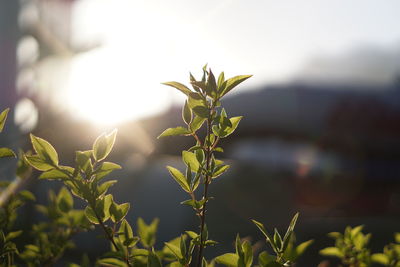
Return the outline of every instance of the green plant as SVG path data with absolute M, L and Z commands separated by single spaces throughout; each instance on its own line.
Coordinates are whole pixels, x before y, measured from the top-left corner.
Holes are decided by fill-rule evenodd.
M 371 234 L 366 234 L 366 235 L 362 233 L 363 226 L 362 225 L 353 228 L 349 226 L 345 229 L 344 233 L 334 232 L 329 233 L 328 236 L 335 240 L 335 247 L 328 247 L 321 250 L 320 254 L 324 256 L 330 256 L 339 258 L 344 266 L 356 267 L 357 266 L 371 266 L 371 255 L 370 251 L 367 247 L 371 237 Z
M 223 152 L 222 148 L 218 146 L 221 140 L 227 137 L 234 132 L 242 118 L 241 116 L 229 118 L 225 110 L 221 106 L 221 99 L 242 82 L 251 77 L 251 75 L 241 75 L 225 80 L 223 71 L 216 79 L 211 69 L 207 70 L 207 66 L 204 66 L 202 79 L 198 81 L 190 73 L 190 82 L 192 86 L 192 90 L 180 83 L 176 82 L 167 82 L 163 84 L 176 88 L 187 96 L 185 103 L 182 110 L 182 117 L 186 127 L 167 128 L 159 137 L 179 135 L 189 136 L 193 137 L 195 142 L 194 146 L 182 152 L 182 159 L 186 166 L 186 171 L 183 173 L 174 167 L 168 166 L 167 168 L 171 175 L 184 191 L 188 193 L 191 198 L 181 203 L 191 206 L 194 210 L 200 221 L 198 234 L 193 236 L 192 240 L 194 245 L 189 248 L 191 252 L 197 246 L 197 253 L 196 266 L 201 266 L 203 259 L 203 251 L 205 247 L 215 245 L 216 242 L 208 239 L 208 234 L 206 221 L 207 205 L 210 199 L 208 193 L 210 184 L 230 167 L 222 161 L 217 159 L 215 155 L 216 152 Z M 200 184 L 203 184 L 203 191 L 199 197 L 196 193 Z M 198 133 L 204 124 L 205 130 L 205 134 L 202 138 Z M 190 254 L 184 262 L 189 265 L 192 259 Z
M 68 267 L 109 266 L 130 267 L 159 267 L 163 266 L 178 267 L 213 267 L 217 264 L 234 267 L 245 267 L 256 266 L 263 267 L 294 266 L 296 261 L 313 242 L 313 239 L 296 245 L 294 230 L 299 214 L 294 215 L 283 237 L 276 228 L 271 235 L 262 223 L 252 220 L 261 232 L 270 248 L 256 255 L 254 246 L 246 239 L 242 239 L 237 234 L 235 242 L 235 253 L 226 253 L 208 261 L 204 256 L 204 249 L 218 243 L 209 238 L 207 219 L 207 208 L 211 199 L 209 189 L 214 180 L 227 171 L 229 166 L 217 158 L 216 153 L 224 152 L 219 143 L 235 131 L 242 117 L 229 117 L 221 103 L 221 99 L 251 75 L 242 75 L 226 79 L 223 72 L 216 79 L 212 71 L 204 66 L 202 79 L 197 81 L 191 73 L 190 80 L 192 89 L 178 82 L 168 82 L 163 84 L 176 88 L 187 96 L 182 111 L 182 118 L 185 125 L 167 129 L 158 137 L 173 136 L 188 136 L 194 139 L 193 146 L 182 152 L 182 159 L 186 167 L 185 172 L 171 166 L 167 166 L 170 175 L 188 195 L 189 199 L 180 203 L 192 207 L 199 220 L 198 231 L 186 231 L 179 236 L 165 243 L 161 249 L 155 248 L 157 230 L 159 222 L 157 218 L 148 224 L 140 217 L 136 223 L 135 232 L 127 219 L 130 203 L 116 203 L 116 198 L 108 189 L 118 181 L 106 179 L 108 175 L 121 167 L 115 163 L 106 161 L 113 148 L 117 131 L 99 136 L 89 150 L 76 151 L 73 167 L 60 164 L 57 150 L 45 139 L 30 135 L 33 152 L 19 152 L 15 180 L 11 182 L 1 181 L 0 186 L 0 266 L 14 267 L 24 263 L 27 267 L 45 266 L 53 266 L 64 254 L 67 250 L 74 247 L 72 237 L 81 232 L 98 228 L 102 230 L 103 236 L 110 244 L 110 248 L 92 264 L 88 256 L 83 253 L 81 263 L 68 263 Z M 362 225 L 354 228 L 347 227 L 344 233 L 329 233 L 335 240 L 335 247 L 329 247 L 320 251 L 321 255 L 338 257 L 344 266 L 370 266 L 373 262 L 386 266 L 400 267 L 400 233 L 395 235 L 396 242 L 385 246 L 382 253 L 372 254 L 367 246 L 371 235 L 362 233 Z M 22 189 L 33 168 L 41 172 L 39 179 L 61 181 L 64 186 L 56 193 L 48 191 L 49 200 L 47 205 L 37 205 L 36 210 L 46 216 L 47 220 L 31 225 L 30 232 L 15 228 L 18 208 L 35 198 L 31 192 Z M 15 153 L 9 148 L 0 148 L 0 157 L 16 157 Z M 3 129 L 9 109 L 0 113 L 0 133 Z M 74 209 L 74 198 L 80 199 L 84 204 L 84 209 Z M 24 235 L 24 248 L 18 248 L 16 240 Z
M 376 253 L 372 255 L 372 261 L 380 264 L 385 266 L 396 267 L 400 267 L 400 233 L 395 233 L 394 238 L 395 236 L 395 243 L 391 243 L 385 246 L 382 253 Z

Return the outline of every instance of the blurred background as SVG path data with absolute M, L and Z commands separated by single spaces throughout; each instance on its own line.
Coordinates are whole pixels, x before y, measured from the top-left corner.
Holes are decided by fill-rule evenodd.
M 243 74 L 255 75 L 223 101 L 229 116 L 244 115 L 236 133 L 222 143 L 226 153 L 220 155 L 233 166 L 228 173 L 217 180 L 211 189 L 212 201 L 208 209 L 209 229 L 212 239 L 222 242 L 209 256 L 233 250 L 232 243 L 236 233 L 251 237 L 254 243 L 262 238 L 249 219 L 261 221 L 270 229 L 275 226 L 284 230 L 296 210 L 301 213 L 297 231 L 298 241 L 304 241 L 314 237 L 315 243 L 300 262 L 300 266 L 314 266 L 322 260 L 317 251 L 332 242 L 325 235 L 331 231 L 342 231 L 346 225 L 365 224 L 366 231 L 373 232 L 372 247 L 377 249 L 393 240 L 392 232 L 400 230 L 400 20 L 400 2 L 395 0 L 283 1 L 250 1 L 228 0 L 211 1 L 157 0 L 1 0 L 0 7 L 0 111 L 9 106 L 12 110 L 5 130 L 0 137 L 1 144 L 14 148 L 30 149 L 27 133 L 32 132 L 53 144 L 62 156 L 61 162 L 68 165 L 72 162 L 75 150 L 90 149 L 95 138 L 103 132 L 118 128 L 118 138 L 110 160 L 120 163 L 124 168 L 113 175 L 120 180 L 112 189 L 117 202 L 131 201 L 130 221 L 134 223 L 139 215 L 148 222 L 156 216 L 161 220 L 158 238 L 159 245 L 177 236 L 184 230 L 197 230 L 197 220 L 189 207 L 179 205 L 186 197 L 167 173 L 165 165 L 183 167 L 180 158 L 181 150 L 190 147 L 194 142 L 188 137 L 155 138 L 166 128 L 181 125 L 181 107 L 185 96 L 159 83 L 172 80 L 188 84 L 190 71 L 199 78 L 202 66 L 207 62 L 216 74 L 223 70 L 228 77 Z M 33 181 L 28 185 L 42 203 L 46 201 L 46 189 L 59 187 L 59 183 Z M 15 160 L 2 160 L 0 179 L 12 180 Z M 96 256 L 105 245 L 94 246 L 88 238 L 82 237 L 78 244 Z

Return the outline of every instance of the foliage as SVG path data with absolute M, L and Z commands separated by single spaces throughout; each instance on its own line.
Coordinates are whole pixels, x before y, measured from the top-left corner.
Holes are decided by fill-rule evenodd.
M 396 243 L 392 243 L 384 247 L 383 253 L 378 253 L 372 254 L 368 246 L 372 234 L 366 234 L 362 233 L 363 225 L 353 227 L 347 226 L 343 234 L 338 232 L 332 232 L 327 235 L 335 240 L 335 247 L 328 247 L 320 250 L 320 255 L 339 258 L 343 266 L 358 267 L 366 267 L 371 266 L 375 263 L 386 266 L 400 267 L 400 233 L 395 234 Z
M 261 266 L 259 267 L 293 266 L 297 260 L 314 241 L 310 240 L 296 245 L 294 230 L 299 214 L 294 215 L 283 237 L 275 227 L 272 235 L 261 222 L 253 220 L 254 225 L 260 230 L 271 250 L 265 250 L 256 255 L 254 246 L 247 240 L 236 236 L 234 253 L 226 253 L 209 260 L 204 258 L 204 249 L 219 244 L 209 237 L 207 218 L 207 207 L 212 197 L 208 195 L 210 185 L 231 167 L 215 156 L 223 151 L 219 144 L 237 129 L 242 116 L 230 117 L 222 106 L 221 100 L 238 85 L 248 79 L 252 75 L 241 75 L 226 79 L 223 72 L 216 78 L 211 70 L 204 66 L 201 80 L 197 80 L 190 74 L 191 88 L 177 82 L 169 82 L 163 83 L 182 92 L 186 97 L 182 110 L 182 117 L 184 125 L 166 129 L 158 137 L 177 136 L 193 137 L 193 146 L 182 152 L 182 160 L 187 169 L 181 170 L 171 166 L 166 167 L 173 179 L 188 196 L 181 204 L 191 207 L 199 220 L 198 231 L 185 231 L 179 236 L 167 242 L 159 250 L 155 246 L 159 219 L 154 219 L 150 224 L 139 218 L 136 223 L 135 231 L 127 219 L 130 208 L 130 203 L 118 203 L 114 195 L 108 191 L 118 181 L 106 179 L 108 175 L 122 166 L 106 160 L 113 149 L 117 134 L 116 130 L 98 137 L 89 150 L 76 151 L 73 166 L 62 165 L 57 151 L 48 141 L 30 134 L 33 152 L 19 152 L 16 173 L 16 179 L 12 182 L 0 181 L 0 266 L 18 266 L 22 264 L 29 267 L 44 266 L 52 266 L 61 259 L 65 252 L 75 246 L 72 238 L 81 232 L 100 228 L 104 237 L 110 244 L 110 249 L 93 263 L 85 253 L 80 263 L 68 263 L 67 267 L 110 266 L 118 266 L 122 267 L 137 266 L 159 267 L 164 266 L 178 267 L 182 266 L 211 267 L 218 265 L 238 267 Z M 335 239 L 335 246 L 321 250 L 321 254 L 340 258 L 345 266 L 369 266 L 373 262 L 388 266 L 400 266 L 400 234 L 395 235 L 396 242 L 385 246 L 382 253 L 372 254 L 367 247 L 370 235 L 361 234 L 362 226 L 353 228 L 347 227 L 344 234 L 336 233 L 329 234 Z M 34 194 L 24 189 L 24 183 L 31 173 L 33 168 L 41 172 L 39 179 L 62 182 L 62 186 L 58 193 L 48 191 L 48 205 L 36 205 L 36 210 L 48 219 L 30 226 L 30 232 L 15 228 L 18 209 L 28 201 L 35 201 Z M 0 158 L 17 156 L 10 148 L 0 148 Z M 0 132 L 4 129 L 9 109 L 0 112 Z M 75 209 L 75 197 L 85 204 L 83 209 Z M 24 248 L 17 247 L 16 240 L 24 235 Z

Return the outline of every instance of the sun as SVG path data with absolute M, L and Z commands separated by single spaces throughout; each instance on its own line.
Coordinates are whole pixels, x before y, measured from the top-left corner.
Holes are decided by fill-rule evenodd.
M 79 39 L 92 41 L 99 37 L 101 41 L 101 46 L 88 52 L 75 56 L 70 63 L 67 86 L 67 106 L 74 117 L 82 119 L 101 125 L 114 125 L 128 120 L 132 120 L 151 115 L 166 109 L 171 103 L 170 91 L 162 88 L 163 75 L 169 71 L 162 71 L 162 62 L 166 62 L 164 55 L 169 54 L 159 46 L 163 33 L 151 31 L 147 28 L 148 34 L 139 25 L 153 18 L 146 18 L 144 12 L 138 12 L 146 6 L 138 6 L 138 2 L 118 0 L 118 4 L 112 1 L 83 1 L 84 4 L 76 6 L 74 19 L 76 26 L 74 32 L 75 39 Z M 128 14 L 126 10 L 136 10 L 135 16 Z M 108 18 L 105 24 L 104 15 Z M 92 32 L 97 33 L 97 37 Z
M 114 49 L 110 47 L 104 47 L 76 57 L 71 64 L 70 69 L 67 96 L 68 94 L 68 105 L 72 115 L 78 118 L 85 119 L 96 124 L 107 125 L 117 124 L 126 121 L 148 116 L 166 109 L 169 105 L 169 98 L 166 91 L 161 89 L 159 83 L 153 81 L 140 71 L 140 66 L 135 66 L 133 62 L 127 59 L 128 55 L 119 53 L 118 49 Z

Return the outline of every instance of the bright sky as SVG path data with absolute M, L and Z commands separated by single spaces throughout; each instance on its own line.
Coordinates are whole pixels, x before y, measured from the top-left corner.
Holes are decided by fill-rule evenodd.
M 174 80 L 187 83 L 189 70 L 197 74 L 206 62 L 216 73 L 224 70 L 227 77 L 239 74 L 251 74 L 255 76 L 247 82 L 247 88 L 270 82 L 284 81 L 297 72 L 306 61 L 317 55 L 336 55 L 366 44 L 388 47 L 400 42 L 400 0 L 337 0 L 333 1 L 311 0 L 306 1 L 214 0 L 191 1 L 183 0 L 154 0 L 150 1 L 126 0 L 79 0 L 75 6 L 73 16 L 73 41 L 77 44 L 82 44 L 100 41 L 103 45 L 99 48 L 76 58 L 72 65 L 69 89 L 69 103 L 81 118 L 105 124 L 109 124 L 156 113 L 168 107 L 172 101 L 181 100 L 179 94 L 159 84 L 164 81 Z M 91 104 L 90 97 L 98 106 Z

